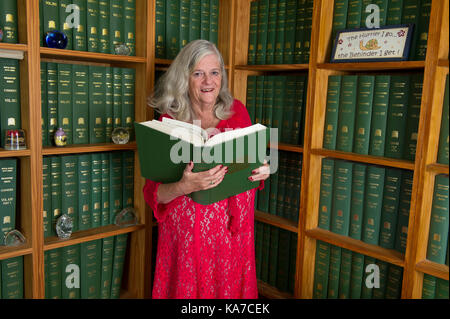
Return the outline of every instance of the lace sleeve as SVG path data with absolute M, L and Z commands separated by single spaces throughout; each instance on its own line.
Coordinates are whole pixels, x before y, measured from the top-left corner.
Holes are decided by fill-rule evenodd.
M 147 179 L 143 189 L 144 198 L 147 204 L 149 205 L 153 212 L 155 217 L 158 222 L 163 222 L 167 215 L 170 210 L 177 205 L 179 198 L 176 198 L 170 202 L 165 204 L 158 203 L 157 198 L 157 193 L 159 186 L 162 183 L 152 181 Z

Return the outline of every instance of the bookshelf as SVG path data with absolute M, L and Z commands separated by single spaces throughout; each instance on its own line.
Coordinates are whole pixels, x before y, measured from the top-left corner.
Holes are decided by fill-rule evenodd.
M 401 298 L 421 298 L 423 275 L 428 274 L 449 281 L 449 266 L 434 263 L 426 259 L 426 254 L 434 179 L 437 174 L 449 174 L 448 165 L 436 163 L 445 81 L 449 66 L 448 59 L 448 0 L 432 0 L 426 56 L 424 61 L 385 62 L 369 63 L 329 63 L 328 55 L 331 50 L 331 34 L 334 0 L 315 0 L 314 3 L 309 64 L 265 65 L 247 65 L 249 36 L 250 10 L 250 1 L 236 1 L 235 38 L 234 42 L 233 95 L 245 103 L 247 87 L 247 75 L 292 74 L 299 72 L 308 72 L 308 80 L 304 144 L 300 147 L 292 145 L 279 145 L 279 150 L 303 153 L 301 197 L 298 223 L 265 213 L 256 211 L 255 216 L 256 220 L 296 233 L 298 237 L 295 284 L 294 295 L 289 297 L 309 299 L 313 297 L 314 271 L 317 240 L 356 252 L 399 266 L 403 269 L 403 280 L 401 288 Z M 415 160 L 412 161 L 322 149 L 327 84 L 329 75 L 360 74 L 357 72 L 384 72 L 394 74 L 400 72 L 423 72 L 424 76 L 418 138 Z M 326 157 L 366 164 L 379 165 L 388 168 L 399 168 L 413 173 L 413 187 L 411 201 L 406 252 L 403 254 L 391 249 L 386 249 L 318 228 L 318 216 L 321 170 L 321 160 Z M 287 298 L 285 293 L 273 293 L 278 289 L 260 281 L 260 294 L 276 298 Z
M 40 27 L 39 0 L 17 0 L 18 18 L 18 44 L 0 43 L 0 49 L 25 52 L 25 58 L 20 61 L 21 123 L 27 138 L 27 150 L 11 151 L 0 149 L 0 158 L 15 157 L 19 162 L 17 198 L 17 229 L 23 233 L 27 240 L 26 245 L 15 247 L 0 247 L 0 260 L 20 256 L 24 256 L 24 298 L 40 299 L 45 298 L 44 251 L 122 234 L 129 234 L 126 257 L 122 279 L 121 298 L 143 298 L 149 296 L 150 286 L 150 272 L 147 271 L 151 256 L 151 223 L 142 194 L 143 180 L 140 175 L 139 162 L 137 158 L 136 146 L 134 142 L 124 145 L 109 143 L 74 145 L 59 147 L 42 147 L 40 66 L 42 62 L 56 62 L 129 68 L 135 69 L 135 121 L 143 121 L 147 119 L 146 101 L 148 89 L 148 75 L 153 69 L 152 57 L 153 49 L 149 43 L 152 36 L 153 1 L 136 0 L 136 42 L 136 56 L 124 56 L 80 51 L 52 49 L 40 46 Z M 76 232 L 67 240 L 62 240 L 55 236 L 44 239 L 43 208 L 42 200 L 43 196 L 43 156 L 54 155 L 108 152 L 117 150 L 134 151 L 134 207 L 138 215 L 138 224 L 134 226 L 122 227 L 111 225 Z

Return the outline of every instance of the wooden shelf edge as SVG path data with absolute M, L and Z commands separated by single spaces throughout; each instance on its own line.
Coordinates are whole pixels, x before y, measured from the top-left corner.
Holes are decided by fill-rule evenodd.
M 410 170 L 414 170 L 414 162 L 398 159 L 367 155 L 332 150 L 322 149 L 312 149 L 311 154 L 320 156 L 329 157 L 357 162 L 365 163 L 383 166 L 392 167 Z
M 404 267 L 405 261 L 404 255 L 399 252 L 390 249 L 386 249 L 376 245 L 368 244 L 358 240 L 345 236 L 333 233 L 333 232 L 325 230 L 318 228 L 310 229 L 305 232 L 307 236 L 330 244 L 336 246 L 354 251 L 361 254 L 367 255 L 374 258 L 402 267 Z
M 444 67 L 449 68 L 449 60 L 447 59 L 440 59 L 439 61 L 438 59 L 438 63 L 437 65 L 441 67 Z
M 270 142 L 268 148 L 275 148 L 279 150 L 286 151 L 301 153 L 303 153 L 303 148 L 302 146 L 290 144 L 280 143 L 275 147 L 274 145 L 270 145 Z
M 258 294 L 262 296 L 271 299 L 294 299 L 293 295 L 287 292 L 282 291 L 277 288 L 272 286 L 265 282 L 259 279 L 257 280 Z
M 444 264 L 440 264 L 427 260 L 423 260 L 419 262 L 415 265 L 415 270 L 426 274 L 443 279 L 448 281 L 449 279 L 449 266 L 448 266 Z
M 28 45 L 24 44 L 3 43 L 0 43 L 0 49 L 11 50 L 27 52 L 28 50 Z
M 57 155 L 75 153 L 103 152 L 106 151 L 129 150 L 136 150 L 137 146 L 136 142 L 131 142 L 127 144 L 100 143 L 98 144 L 79 144 L 62 147 L 44 147 L 42 153 L 44 155 Z
M 235 66 L 235 70 L 257 71 L 275 71 L 273 72 L 282 71 L 308 70 L 310 65 L 306 64 L 273 64 L 271 65 L 237 65 Z
M 318 63 L 317 66 L 318 69 L 338 70 L 345 71 L 373 71 L 380 70 L 413 69 L 424 69 L 425 65 L 425 61 L 401 61 L 397 62 L 372 62 L 350 63 Z
M 449 165 L 442 164 L 436 163 L 431 164 L 427 165 L 427 170 L 434 173 L 439 174 L 444 174 L 449 175 Z
M 27 149 L 23 150 L 6 150 L 2 148 L 0 148 L 0 158 L 7 157 L 17 157 L 30 156 L 31 154 L 31 150 Z
M 84 51 L 80 51 L 60 49 L 54 49 L 45 47 L 41 47 L 40 50 L 41 57 L 48 58 L 59 58 L 80 60 L 105 63 L 106 62 L 115 62 L 138 63 L 146 63 L 146 57 L 131 56 L 117 55 L 111 54 L 99 53 Z
M 110 225 L 104 226 L 82 231 L 79 231 L 72 234 L 71 238 L 65 240 L 59 238 L 55 236 L 49 237 L 45 239 L 44 250 L 45 251 L 54 249 L 73 245 L 91 241 L 93 240 L 100 239 L 132 232 L 145 228 L 145 225 L 141 224 L 125 227 L 121 227 L 114 225 Z
M 8 246 L 0 246 L 0 260 L 8 259 L 10 258 L 27 255 L 32 253 L 33 251 L 31 244 L 26 244 L 23 246 L 18 246 L 14 247 Z
M 291 232 L 298 233 L 298 227 L 296 223 L 294 221 L 278 216 L 267 213 L 261 211 L 255 210 L 255 219 L 258 221 L 287 230 Z

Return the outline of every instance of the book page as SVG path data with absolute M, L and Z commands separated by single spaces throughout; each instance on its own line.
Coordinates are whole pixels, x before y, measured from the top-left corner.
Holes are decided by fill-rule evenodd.
M 220 133 L 215 135 L 205 142 L 204 146 L 212 146 L 228 141 L 235 139 L 239 137 L 246 136 L 258 131 L 265 130 L 266 128 L 267 127 L 258 123 L 251 126 L 245 128 L 237 129 Z
M 208 133 L 203 129 L 200 126 L 185 122 L 179 121 L 177 120 L 164 117 L 162 120 L 163 123 L 167 123 L 174 126 L 182 127 L 187 129 L 192 130 L 197 134 L 200 134 L 203 138 L 205 142 L 208 138 Z
M 201 146 L 204 144 L 202 135 L 194 130 L 179 126 L 172 126 L 166 122 L 162 122 L 157 120 L 149 121 L 138 123 L 147 126 L 153 129 L 166 134 L 182 140 L 192 144 L 195 146 Z

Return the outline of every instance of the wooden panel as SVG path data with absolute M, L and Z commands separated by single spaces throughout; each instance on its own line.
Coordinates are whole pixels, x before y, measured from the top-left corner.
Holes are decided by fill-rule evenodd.
M 250 22 L 250 0 L 236 0 L 236 16 L 235 25 L 236 31 L 234 47 L 234 61 L 235 65 L 247 65 L 248 57 L 249 26 Z
M 290 231 L 296 233 L 298 232 L 298 228 L 297 223 L 291 220 L 271 214 L 270 214 L 260 211 L 255 210 L 255 219 L 258 221 L 274 226 Z
M 440 264 L 427 260 L 423 260 L 419 262 L 416 265 L 415 270 L 439 278 L 449 281 L 449 266 L 448 266 L 444 264 Z
M 427 170 L 435 174 L 444 174 L 449 175 L 449 165 L 442 164 L 436 163 L 432 163 L 434 164 L 428 164 L 427 166 Z
M 425 61 L 403 61 L 401 62 L 371 62 L 349 63 L 321 63 L 316 66 L 320 69 L 324 69 L 346 71 L 350 71 L 354 72 L 357 71 L 361 71 L 398 70 L 409 70 L 424 69 L 425 65 Z
M 132 142 L 125 144 L 104 143 L 90 144 L 75 144 L 67 146 L 61 147 L 43 147 L 43 155 L 55 155 L 72 154 L 98 152 L 125 150 L 136 150 L 137 146 L 136 142 Z
M 31 245 L 32 244 L 28 243 L 23 246 L 17 247 L 0 246 L 0 260 L 2 260 L 15 257 L 22 256 L 29 254 L 31 254 L 33 250 Z
M 1 43 L 0 41 L 0 49 L 11 50 L 21 51 L 26 52 L 28 51 L 28 46 L 24 44 L 19 44 L 5 43 Z
M 277 72 L 284 71 L 293 71 L 308 70 L 308 64 L 276 64 L 272 65 L 237 65 L 235 68 L 239 70 L 258 71 L 270 72 L 271 71 Z
M 258 293 L 266 298 L 273 299 L 294 299 L 293 295 L 287 292 L 282 291 L 275 287 L 274 287 L 263 281 L 258 279 L 257 284 L 258 289 Z
M 105 63 L 105 61 L 121 63 L 122 62 L 135 63 L 144 64 L 146 61 L 146 57 L 116 55 L 110 54 L 82 51 L 54 49 L 45 47 L 41 47 L 40 50 L 41 57 L 46 58 L 52 58 L 68 60 L 84 61 L 101 62 Z
M 31 155 L 31 151 L 29 149 L 21 150 L 6 150 L 2 148 L 0 148 L 0 158 L 7 157 L 20 157 L 29 156 Z

